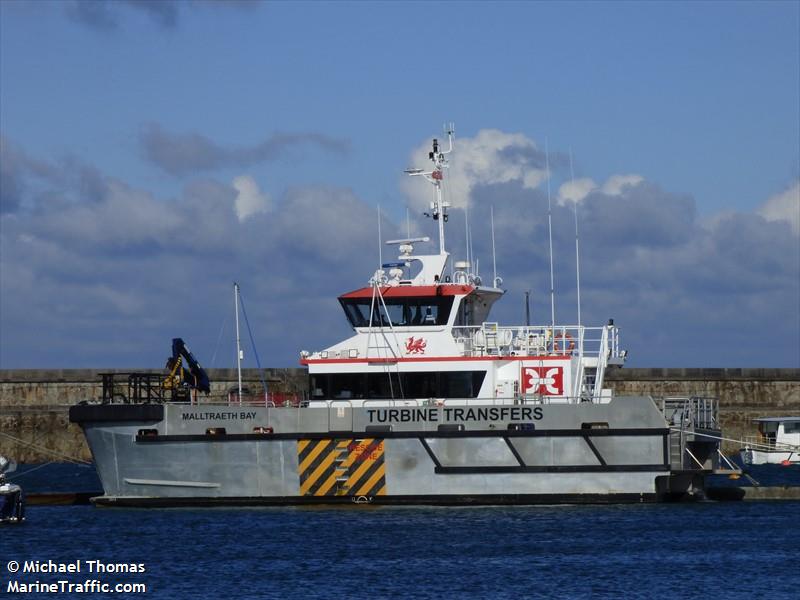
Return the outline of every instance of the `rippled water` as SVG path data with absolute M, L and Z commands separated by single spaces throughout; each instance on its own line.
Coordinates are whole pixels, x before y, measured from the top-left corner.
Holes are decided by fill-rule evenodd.
M 800 584 L 800 502 L 749 502 L 653 505 L 447 508 L 398 508 L 374 507 L 251 509 L 100 509 L 87 506 L 67 507 L 29 506 L 27 524 L 0 529 L 1 580 L 4 593 L 10 576 L 6 571 L 7 560 L 88 561 L 145 563 L 145 574 L 98 576 L 106 582 L 144 582 L 149 589 L 145 597 L 194 598 L 225 596 L 256 598 L 517 598 L 540 597 L 579 598 L 797 598 Z M 65 576 L 18 574 L 19 582 L 52 581 Z M 84 573 L 65 577 L 74 582 L 97 576 Z
M 29 493 L 38 492 L 101 492 L 102 488 L 93 465 L 80 465 L 61 463 L 46 463 L 42 464 L 22 464 L 8 477 L 12 481 L 20 485 Z M 712 486 L 751 486 L 754 480 L 764 486 L 800 486 L 800 464 L 787 467 L 776 465 L 751 465 L 743 466 L 752 478 L 743 477 L 732 481 L 726 476 L 710 476 L 707 483 Z M 741 468 L 742 466 L 738 455 L 731 458 Z

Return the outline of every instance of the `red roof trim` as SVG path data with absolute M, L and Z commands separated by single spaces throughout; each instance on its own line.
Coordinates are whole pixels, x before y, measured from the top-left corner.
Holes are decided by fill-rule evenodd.
M 438 295 L 447 296 L 465 295 L 473 291 L 475 287 L 470 285 L 452 284 L 442 284 L 438 286 L 434 285 L 426 286 L 384 286 L 380 290 L 384 298 L 405 297 L 434 297 Z M 344 294 L 339 297 L 340 299 L 355 298 L 371 298 L 373 293 L 373 287 L 365 287 Z
M 459 356 L 445 357 L 411 357 L 389 358 L 377 358 L 372 359 L 362 358 L 341 358 L 319 359 L 301 359 L 299 364 L 304 365 L 315 364 L 370 363 L 424 362 L 452 362 L 475 361 L 535 361 L 566 360 L 572 357 L 566 356 L 490 356 L 468 357 Z

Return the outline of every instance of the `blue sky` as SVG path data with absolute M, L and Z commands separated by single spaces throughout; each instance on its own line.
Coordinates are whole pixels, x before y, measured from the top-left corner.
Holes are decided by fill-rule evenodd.
M 798 366 L 800 339 L 798 248 L 800 143 L 800 5 L 796 2 L 621 3 L 484 3 L 0 2 L 0 129 L 2 133 L 2 255 L 0 259 L 0 367 L 160 366 L 171 336 L 183 335 L 201 358 L 230 355 L 216 345 L 232 279 L 240 279 L 264 361 L 275 366 L 295 365 L 298 350 L 324 347 L 347 333 L 333 298 L 364 283 L 371 273 L 377 203 L 387 216 L 387 232 L 401 224 L 410 205 L 415 230 L 426 231 L 417 194 L 401 176 L 446 121 L 455 121 L 462 167 L 464 202 L 479 216 L 494 204 L 501 225 L 499 255 L 509 293 L 497 315 L 517 322 L 521 291 L 533 287 L 539 313 L 546 304 L 538 218 L 545 185 L 526 185 L 541 167 L 531 150 L 549 147 L 554 159 L 553 194 L 570 178 L 564 160 L 571 149 L 583 191 L 586 293 L 600 322 L 613 315 L 632 345 L 631 366 Z M 559 305 L 568 316 L 573 309 L 569 233 L 563 231 Z M 511 150 L 519 155 L 518 171 L 499 177 Z M 768 352 L 752 340 L 768 333 Z M 532 224 L 528 229 L 513 226 L 520 214 Z M 456 254 L 462 229 L 451 236 Z

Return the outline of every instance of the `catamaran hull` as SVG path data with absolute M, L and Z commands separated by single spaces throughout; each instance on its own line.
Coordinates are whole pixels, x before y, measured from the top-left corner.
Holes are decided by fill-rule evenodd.
M 419 409 L 354 408 L 346 407 L 283 409 L 173 405 L 95 405 L 72 407 L 70 419 L 83 427 L 104 491 L 97 504 L 125 506 L 253 505 L 270 504 L 504 504 L 648 502 L 667 498 L 676 491 L 669 461 L 669 431 L 660 412 L 649 398 L 618 398 L 608 404 L 546 405 L 537 408 L 514 406 L 502 411 L 456 412 L 443 407 Z

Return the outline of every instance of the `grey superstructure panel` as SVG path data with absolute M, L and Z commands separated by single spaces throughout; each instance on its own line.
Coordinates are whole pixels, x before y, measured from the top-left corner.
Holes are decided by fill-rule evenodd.
M 87 436 L 93 449 L 97 469 L 107 496 L 131 496 L 188 497 L 199 495 L 215 497 L 292 496 L 298 493 L 298 475 L 297 443 L 293 440 L 277 440 L 261 443 L 227 443 L 220 441 L 198 442 L 170 442 L 162 444 L 150 444 L 134 443 L 134 432 L 87 431 Z
M 601 464 L 597 457 L 586 442 L 585 438 L 579 437 L 572 437 L 570 438 L 551 438 L 553 449 L 553 460 L 555 466 L 578 465 L 589 465 L 596 466 Z
M 511 442 L 514 447 L 525 463 L 530 466 L 549 466 L 553 465 L 553 438 L 547 437 L 538 437 L 534 438 L 514 438 Z
M 448 467 L 453 466 L 467 467 L 502 466 L 515 466 L 519 464 L 504 439 L 500 438 L 428 438 L 426 442 L 442 466 Z
M 609 465 L 658 464 L 665 462 L 664 451 L 664 441 L 662 437 L 650 436 L 597 436 L 590 439 L 599 453 Z

